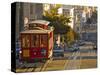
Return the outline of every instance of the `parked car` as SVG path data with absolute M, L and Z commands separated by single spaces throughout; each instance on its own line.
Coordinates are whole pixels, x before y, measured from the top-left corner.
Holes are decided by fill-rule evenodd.
M 97 50 L 97 45 L 95 45 L 94 44 L 93 49 Z
M 84 41 L 80 40 L 78 42 L 79 47 L 80 46 L 81 46 L 85 45 Z
M 73 45 L 69 48 L 67 49 L 72 52 L 75 51 L 79 50 L 79 46 L 76 44 Z
M 61 46 L 55 45 L 54 44 L 53 53 L 54 58 L 55 57 L 59 57 L 60 56 L 64 57 L 64 50 Z

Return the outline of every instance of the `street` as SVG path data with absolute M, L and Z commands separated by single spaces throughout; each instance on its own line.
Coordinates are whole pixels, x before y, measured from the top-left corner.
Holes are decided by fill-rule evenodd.
M 16 72 L 31 72 L 29 71 L 33 72 L 48 71 L 64 70 L 70 70 L 81 69 L 92 68 L 96 68 L 97 66 L 97 54 L 96 50 L 91 50 L 93 49 L 88 50 L 84 50 L 82 47 L 81 49 L 76 51 L 70 52 L 66 52 L 64 53 L 64 57 L 53 57 L 49 60 L 48 60 L 44 63 L 40 62 L 36 63 L 25 63 L 18 66 L 17 64 L 17 68 L 18 67 L 16 70 Z

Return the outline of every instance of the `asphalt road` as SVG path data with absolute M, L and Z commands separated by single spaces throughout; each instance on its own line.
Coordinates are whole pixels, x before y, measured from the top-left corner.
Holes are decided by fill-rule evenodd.
M 91 50 L 93 49 L 88 50 L 82 49 L 83 50 L 79 50 L 72 52 L 66 52 L 64 53 L 64 57 L 53 57 L 52 59 L 48 60 L 44 63 L 39 62 L 37 63 L 23 63 L 21 64 L 20 62 L 20 65 L 17 59 L 17 63 L 16 68 L 17 66 L 16 72 L 34 72 L 47 71 L 62 70 L 71 70 L 85 68 L 95 68 L 97 65 L 97 59 L 96 61 L 97 57 L 97 51 L 95 50 Z M 91 64 L 88 64 L 89 61 Z

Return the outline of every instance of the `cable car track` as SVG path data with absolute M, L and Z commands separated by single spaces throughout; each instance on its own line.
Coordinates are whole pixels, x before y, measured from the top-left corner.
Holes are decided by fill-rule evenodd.
M 83 59 L 97 59 L 92 57 L 97 57 L 95 55 L 95 51 L 93 50 L 87 50 L 87 52 L 85 52 L 84 56 L 82 53 L 84 53 L 83 51 L 79 51 L 71 52 L 71 54 L 67 55 L 68 57 L 67 59 L 65 55 L 65 57 L 60 57 L 54 58 L 54 57 L 48 60 L 45 61 L 47 62 L 42 63 L 44 62 L 40 63 L 42 62 L 38 63 L 36 63 L 35 67 L 34 64 L 35 63 L 30 63 L 26 64 L 28 63 L 25 64 L 25 63 L 22 65 L 20 66 L 19 64 L 20 67 L 16 70 L 18 71 L 19 69 L 19 72 L 31 72 L 29 71 L 34 72 L 47 71 L 54 70 L 58 70 L 59 69 L 60 71 L 59 66 L 63 65 L 61 66 L 63 67 L 62 71 L 63 69 L 67 70 L 76 69 L 80 69 L 81 61 Z M 58 68 L 54 69 L 54 67 L 55 66 Z M 25 66 L 28 66 L 26 69 Z M 34 67 L 31 66 L 33 65 Z
M 47 61 L 41 68 L 40 71 L 45 71 L 47 66 L 52 60 L 52 58 L 51 58 L 48 60 Z
M 66 70 L 73 69 L 78 69 L 80 64 L 80 61 L 76 61 L 78 56 L 80 56 L 80 52 L 78 51 L 76 52 L 75 52 L 71 55 L 73 56 L 70 56 L 67 63 L 65 64 L 64 68 L 65 70 L 68 69 Z M 72 58 L 73 58 L 73 59 L 72 60 Z

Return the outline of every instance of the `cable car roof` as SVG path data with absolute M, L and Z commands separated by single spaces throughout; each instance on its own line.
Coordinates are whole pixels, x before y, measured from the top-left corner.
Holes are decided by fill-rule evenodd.
M 33 23 L 36 24 L 48 25 L 50 22 L 45 20 L 34 20 L 36 21 L 31 21 L 29 24 Z
M 38 33 L 36 34 L 41 33 L 39 34 L 46 33 L 50 33 L 52 31 L 50 30 L 26 30 L 21 32 L 22 33 Z

